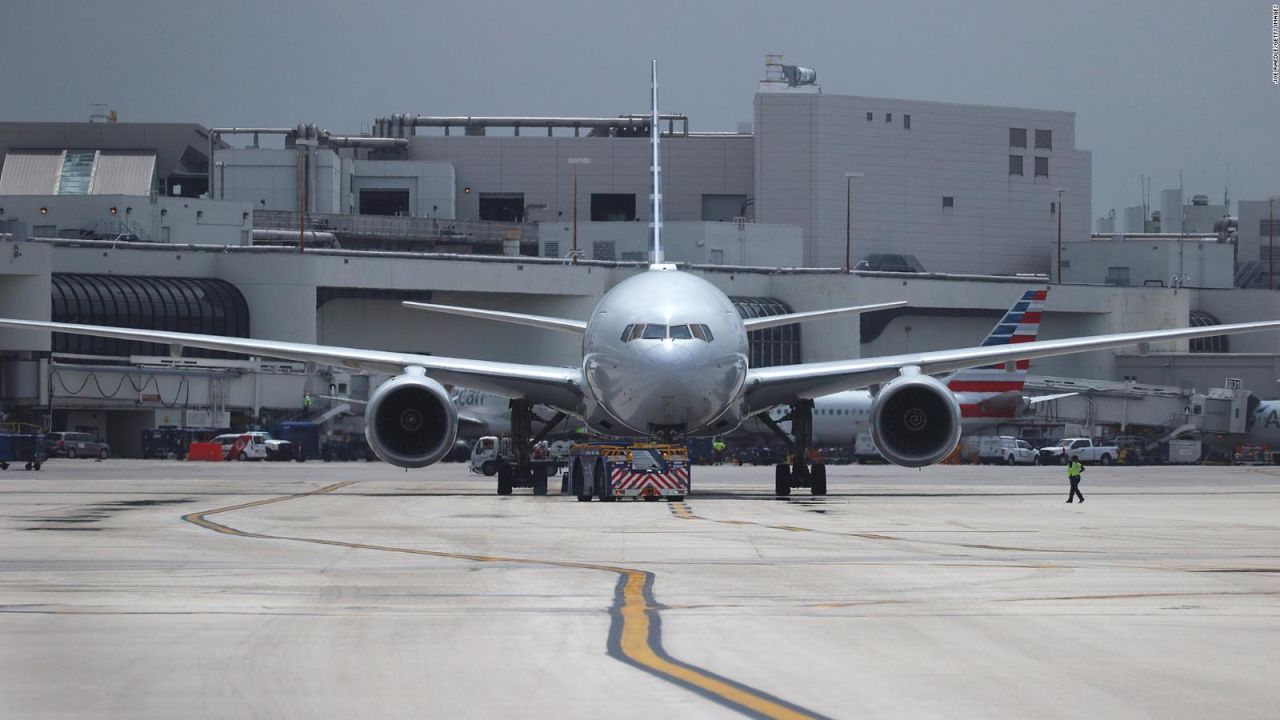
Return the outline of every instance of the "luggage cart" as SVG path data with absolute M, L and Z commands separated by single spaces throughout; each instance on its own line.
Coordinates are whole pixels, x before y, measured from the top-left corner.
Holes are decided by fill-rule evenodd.
M 39 471 L 47 459 L 43 435 L 38 433 L 0 432 L 0 470 L 7 470 L 11 463 L 25 463 L 25 469 Z

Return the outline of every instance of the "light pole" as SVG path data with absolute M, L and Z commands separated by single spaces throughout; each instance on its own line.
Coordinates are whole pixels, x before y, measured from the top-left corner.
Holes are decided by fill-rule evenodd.
M 578 165 L 589 165 L 592 159 L 585 157 L 571 157 L 567 160 L 574 170 L 573 178 L 572 245 L 572 257 L 576 258 L 578 249 L 578 236 L 577 232 L 578 212 Z
M 1063 211 L 1062 198 L 1065 191 L 1061 188 L 1057 188 L 1057 208 L 1056 206 L 1057 219 L 1057 283 L 1062 285 L 1062 221 Z
M 853 266 L 851 262 L 851 195 L 852 179 L 866 176 L 859 172 L 846 172 L 846 242 L 845 273 L 851 273 Z

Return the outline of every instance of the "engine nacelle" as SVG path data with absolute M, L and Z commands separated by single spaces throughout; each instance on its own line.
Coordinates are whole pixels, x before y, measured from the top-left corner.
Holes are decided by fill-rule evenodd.
M 906 467 L 922 467 L 939 462 L 952 452 L 958 444 L 961 433 L 961 409 L 955 396 L 945 384 L 927 375 L 910 374 L 899 377 L 884 385 L 876 396 L 872 409 L 870 423 L 872 438 L 877 448 L 887 461 Z
M 393 378 L 380 386 L 371 394 L 366 411 L 366 438 L 372 450 L 385 461 L 398 467 L 415 468 L 430 465 L 442 459 L 453 449 L 458 429 L 457 410 L 444 387 L 435 380 L 420 374 L 407 374 Z

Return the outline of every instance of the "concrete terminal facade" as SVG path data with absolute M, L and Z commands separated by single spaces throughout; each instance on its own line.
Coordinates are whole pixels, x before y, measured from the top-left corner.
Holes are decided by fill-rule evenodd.
M 584 318 L 604 292 L 643 264 L 568 264 L 531 258 L 434 257 L 328 250 L 300 255 L 280 249 L 165 246 L 99 243 L 6 241 L 0 247 L 0 302 L 9 316 L 50 319 L 50 279 L 52 272 L 225 279 L 242 292 L 256 337 L 487 359 L 573 365 L 579 361 L 577 344 L 556 334 L 525 327 L 494 328 L 481 322 L 405 309 L 399 302 L 410 299 Z M 162 357 L 98 358 L 52 357 L 49 333 L 13 332 L 0 337 L 6 409 L 12 417 L 53 408 L 68 428 L 97 428 L 129 455 L 141 428 L 157 423 L 157 412 L 172 412 L 178 397 L 184 409 L 229 412 L 236 423 L 297 413 L 303 392 L 323 392 L 330 383 L 358 388 L 358 380 L 341 374 L 316 377 L 301 364 L 209 360 L 185 363 Z M 978 342 L 1009 301 L 1035 282 L 1006 278 L 967 278 L 866 273 L 796 272 L 706 267 L 697 271 L 732 296 L 774 298 L 797 311 L 901 299 L 911 306 L 854 321 L 844 317 L 804 324 L 800 335 L 802 360 L 815 361 L 961 346 Z M 1162 289 L 1054 285 L 1041 334 L 1045 338 L 1185 325 L 1192 308 L 1205 307 L 1230 320 L 1264 319 L 1280 314 L 1280 300 L 1266 291 Z M 1156 348 L 1146 357 L 1100 353 L 1036 362 L 1036 374 L 1114 379 L 1132 373 L 1142 382 L 1220 386 L 1224 368 L 1256 389 L 1275 379 L 1275 334 L 1231 337 L 1232 356 L 1188 354 L 1187 342 Z M 108 394 L 122 383 L 139 386 L 152 382 L 154 390 Z

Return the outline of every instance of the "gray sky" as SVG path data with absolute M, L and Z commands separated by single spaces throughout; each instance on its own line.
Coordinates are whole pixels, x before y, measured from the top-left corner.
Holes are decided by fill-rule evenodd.
M 1280 192 L 1280 179 L 1266 170 L 1280 162 L 1280 89 L 1270 82 L 1270 1 L 995 0 L 888 2 L 610 2 L 414 2 L 407 0 L 293 3 L 276 0 L 73 2 L 8 2 L 0 48 L 0 120 L 84 120 L 95 102 L 107 102 L 126 121 L 191 121 L 209 125 L 290 125 L 309 121 L 336 132 L 358 132 L 385 114 L 606 115 L 647 110 L 648 58 L 659 58 L 665 111 L 689 113 L 694 130 L 732 130 L 751 117 L 752 98 L 766 52 L 783 53 L 788 62 L 816 67 L 824 92 L 1067 110 L 1077 113 L 1077 147 L 1093 151 L 1093 214 L 1140 202 L 1140 174 L 1152 175 L 1154 190 L 1177 186 L 1181 169 L 1188 194 L 1203 192 L 1219 203 L 1229 176 L 1232 199 L 1257 199 Z

